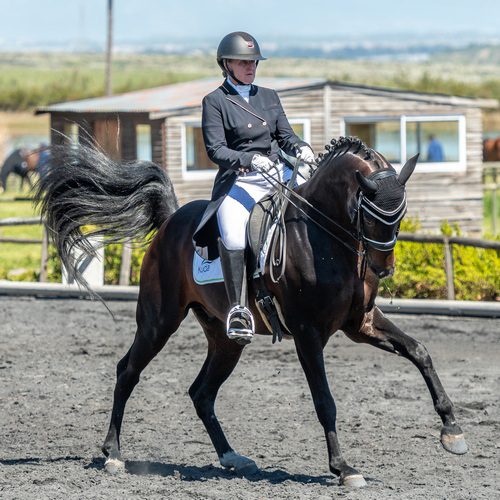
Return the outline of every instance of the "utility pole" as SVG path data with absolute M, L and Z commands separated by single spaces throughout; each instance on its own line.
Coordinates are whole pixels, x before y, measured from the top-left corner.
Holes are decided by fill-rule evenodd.
M 113 6 L 113 0 L 108 0 L 107 15 L 107 45 L 106 60 L 105 79 L 106 95 L 108 96 L 112 95 L 112 55 L 112 36 Z

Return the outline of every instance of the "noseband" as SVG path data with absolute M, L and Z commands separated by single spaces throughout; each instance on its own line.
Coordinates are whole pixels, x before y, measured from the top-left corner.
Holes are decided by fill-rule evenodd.
M 396 244 L 399 230 L 395 231 L 393 238 L 387 241 L 380 241 L 368 238 L 365 234 L 364 214 L 368 214 L 375 219 L 387 226 L 397 226 L 406 213 L 407 209 L 407 203 L 406 192 L 404 191 L 402 200 L 398 207 L 392 210 L 385 210 L 373 202 L 368 199 L 361 189 L 358 192 L 356 213 L 357 219 L 357 228 L 358 240 L 360 240 L 365 248 L 369 247 L 381 251 L 389 251 L 393 250 Z M 387 178 L 397 176 L 396 172 L 391 170 L 385 170 L 376 173 L 369 177 L 372 180 Z

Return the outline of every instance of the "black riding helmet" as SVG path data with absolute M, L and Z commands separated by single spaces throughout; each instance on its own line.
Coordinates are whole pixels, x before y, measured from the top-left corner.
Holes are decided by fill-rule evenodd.
M 267 59 L 262 56 L 258 42 L 253 36 L 245 32 L 237 31 L 239 32 L 232 32 L 224 37 L 219 44 L 217 51 L 217 63 L 221 68 L 225 77 L 229 73 L 231 77 L 240 83 L 228 69 L 226 66 L 225 61 L 229 59 L 246 60 L 253 60 L 258 61 Z

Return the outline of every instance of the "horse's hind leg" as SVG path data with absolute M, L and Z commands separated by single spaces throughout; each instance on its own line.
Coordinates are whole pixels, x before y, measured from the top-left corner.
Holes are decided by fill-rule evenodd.
M 237 343 L 228 339 L 225 333 L 225 325 L 219 320 L 215 318 L 210 318 L 201 310 L 194 311 L 208 339 L 208 350 L 207 357 L 200 372 L 190 388 L 189 393 L 195 407 L 197 414 L 203 422 L 216 451 L 220 462 L 223 467 L 247 474 L 256 471 L 257 467 L 254 461 L 235 452 L 229 444 L 221 427 L 214 410 L 215 400 L 219 389 L 232 372 L 239 360 L 243 347 Z
M 431 395 L 435 409 L 443 423 L 441 434 L 441 443 L 447 451 L 457 454 L 463 454 L 467 452 L 468 448 L 461 429 L 456 422 L 451 401 L 446 393 L 434 368 L 430 355 L 424 345 L 403 332 L 388 319 L 383 314 L 376 306 L 371 312 L 366 315 L 366 319 L 360 331 L 356 333 L 345 332 L 352 340 L 370 344 L 387 351 L 398 354 L 410 360 L 420 371 L 426 383 Z
M 121 457 L 120 448 L 120 432 L 126 403 L 139 380 L 141 372 L 160 351 L 172 334 L 176 331 L 185 315 L 184 311 L 174 307 L 162 311 L 161 315 L 152 301 L 139 297 L 137 322 L 138 327 L 134 341 L 128 352 L 119 362 L 117 366 L 117 378 L 114 393 L 114 398 L 110 424 L 108 432 L 102 448 L 103 453 L 107 457 L 105 465 L 107 471 L 113 473 L 125 467 Z

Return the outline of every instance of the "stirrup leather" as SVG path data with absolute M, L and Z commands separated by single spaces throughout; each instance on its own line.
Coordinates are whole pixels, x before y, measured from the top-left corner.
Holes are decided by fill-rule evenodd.
M 255 330 L 254 318 L 250 310 L 243 306 L 237 305 L 230 309 L 227 318 L 226 326 L 227 336 L 230 338 L 252 338 Z M 246 327 L 242 324 L 241 328 L 230 324 L 235 320 L 242 323 L 241 320 L 249 326 Z

